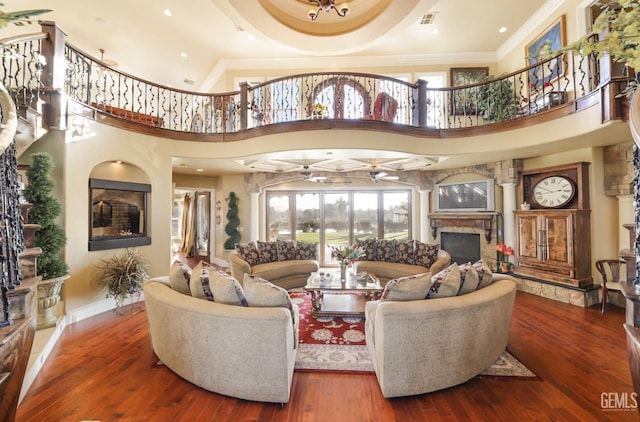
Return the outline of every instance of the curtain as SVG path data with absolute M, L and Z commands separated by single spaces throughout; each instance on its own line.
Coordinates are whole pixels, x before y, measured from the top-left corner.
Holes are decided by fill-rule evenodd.
M 186 193 L 184 198 L 182 216 L 180 253 L 187 255 L 193 254 L 195 242 L 195 202 L 190 193 Z

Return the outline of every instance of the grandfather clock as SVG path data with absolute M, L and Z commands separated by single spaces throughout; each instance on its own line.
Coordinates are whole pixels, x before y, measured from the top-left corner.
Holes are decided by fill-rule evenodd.
M 523 171 L 519 187 L 522 200 L 530 204 L 530 210 L 514 211 L 516 228 L 515 268 L 513 273 L 542 280 L 579 287 L 591 286 L 593 282 L 591 271 L 591 241 L 588 173 L 589 163 L 579 162 L 569 164 Z

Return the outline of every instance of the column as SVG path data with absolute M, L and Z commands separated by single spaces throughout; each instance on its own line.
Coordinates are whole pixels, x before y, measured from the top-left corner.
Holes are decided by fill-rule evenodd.
M 499 185 L 503 188 L 503 215 L 504 231 L 503 236 L 505 244 L 514 248 L 515 248 L 515 220 L 513 212 L 516 208 L 516 195 L 515 191 L 516 185 L 515 183 L 504 183 Z
M 420 223 L 420 236 L 419 240 L 424 243 L 429 243 L 431 239 L 430 234 L 430 221 L 428 216 L 430 208 L 430 194 L 432 190 L 425 189 L 419 191 L 420 207 L 420 214 L 421 218 Z
M 250 231 L 249 236 L 250 240 L 255 241 L 259 240 L 259 198 L 260 192 L 250 192 Z

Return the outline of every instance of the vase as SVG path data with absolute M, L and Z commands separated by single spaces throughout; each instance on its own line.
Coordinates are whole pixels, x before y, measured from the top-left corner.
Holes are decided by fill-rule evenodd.
M 509 272 L 509 268 L 510 264 L 507 262 L 501 262 L 500 264 L 500 268 L 502 273 L 507 273 Z
M 343 263 L 341 263 L 339 264 L 340 270 L 340 281 L 342 282 L 346 281 L 346 276 L 347 264 Z

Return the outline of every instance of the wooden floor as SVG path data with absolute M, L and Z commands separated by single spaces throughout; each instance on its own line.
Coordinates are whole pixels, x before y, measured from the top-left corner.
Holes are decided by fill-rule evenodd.
M 238 400 L 202 390 L 181 379 L 165 367 L 159 366 L 150 346 L 145 310 L 141 305 L 138 312 L 128 308 L 122 317 L 108 312 L 67 327 L 18 410 L 17 421 L 327 421 L 437 421 L 441 420 L 490 421 L 575 421 L 640 420 L 637 410 L 602 409 L 613 406 L 616 397 L 630 396 L 633 391 L 627 358 L 623 309 L 612 307 L 603 316 L 597 307 L 585 309 L 518 292 L 509 344 L 509 350 L 539 377 L 535 380 L 527 379 L 482 377 L 443 391 L 417 396 L 390 400 L 382 397 L 375 376 L 322 373 L 294 373 L 290 402 L 284 406 Z M 267 355 L 255 359 L 268 359 Z

